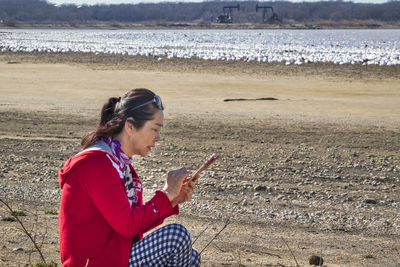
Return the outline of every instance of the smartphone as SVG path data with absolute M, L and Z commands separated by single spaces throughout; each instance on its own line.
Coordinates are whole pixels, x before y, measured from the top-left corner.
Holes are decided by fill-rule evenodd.
M 199 179 L 200 175 L 200 173 L 206 169 L 220 157 L 214 153 L 203 163 L 203 164 L 191 177 L 190 179 L 195 182 Z

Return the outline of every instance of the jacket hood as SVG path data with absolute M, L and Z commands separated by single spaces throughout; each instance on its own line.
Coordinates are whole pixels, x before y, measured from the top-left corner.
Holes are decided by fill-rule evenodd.
M 60 187 L 62 189 L 64 184 L 68 177 L 71 173 L 76 168 L 82 163 L 86 160 L 94 156 L 104 154 L 109 154 L 113 160 L 114 159 L 117 162 L 113 156 L 111 150 L 108 145 L 104 142 L 103 141 L 99 141 L 93 146 L 87 149 L 80 152 L 66 161 L 63 167 L 59 170 L 58 174 Z

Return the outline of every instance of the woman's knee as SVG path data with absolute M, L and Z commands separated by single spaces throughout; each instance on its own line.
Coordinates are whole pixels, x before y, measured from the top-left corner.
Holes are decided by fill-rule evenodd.
M 190 234 L 186 227 L 180 224 L 174 223 L 175 224 L 170 224 L 166 226 L 169 230 L 173 232 L 176 238 L 180 241 L 180 245 L 191 247 L 192 244 Z

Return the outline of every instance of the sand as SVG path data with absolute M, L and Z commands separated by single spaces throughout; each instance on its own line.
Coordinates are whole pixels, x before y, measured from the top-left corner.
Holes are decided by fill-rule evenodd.
M 20 54 L 0 53 L 0 140 L 3 153 L 1 163 L 1 196 L 20 209 L 31 213 L 23 219 L 29 224 L 34 224 L 33 207 L 39 210 L 39 234 L 44 235 L 43 227 L 48 229 L 44 239 L 44 250 L 48 261 L 58 262 L 58 247 L 57 216 L 43 213 L 58 210 L 57 169 L 77 149 L 81 135 L 95 126 L 101 106 L 108 97 L 121 96 L 131 88 L 148 87 L 161 96 L 166 107 L 163 141 L 147 160 L 136 158 L 136 165 L 149 191 L 145 197 L 151 196 L 152 191 L 161 186 L 166 170 L 184 165 L 195 170 L 211 152 L 219 152 L 223 159 L 200 180 L 193 202 L 183 205 L 181 216 L 170 218 L 168 222 L 180 222 L 186 225 L 194 238 L 207 226 L 210 226 L 194 245 L 200 250 L 222 226 L 226 218 L 233 216 L 227 228 L 203 253 L 203 266 L 296 266 L 288 247 L 292 250 L 300 266 L 308 265 L 308 256 L 322 254 L 326 266 L 398 266 L 400 262 L 399 182 L 400 162 L 400 73 L 398 67 L 316 65 L 292 66 L 237 62 L 167 60 L 157 61 L 151 58 L 123 58 L 119 56 L 64 54 Z M 19 230 L 16 222 L 0 221 L 0 267 L 27 263 L 31 245 Z M 31 263 L 39 262 L 38 254 L 33 252 Z M 15 247 L 24 247 L 24 252 L 12 252 Z M 0 210 L 0 216 L 7 217 L 6 210 Z M 277 100 L 254 100 L 258 98 L 273 98 Z M 226 99 L 242 99 L 242 101 L 223 101 Z M 367 198 L 375 200 L 375 204 L 368 203 Z M 22 195 L 27 202 L 21 204 Z

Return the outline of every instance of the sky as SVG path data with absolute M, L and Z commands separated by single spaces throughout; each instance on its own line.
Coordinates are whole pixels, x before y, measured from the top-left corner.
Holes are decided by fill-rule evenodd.
M 88 5 L 103 4 L 115 4 L 126 3 L 135 4 L 140 2 L 143 3 L 147 3 L 168 2 L 202 2 L 202 0 L 148 0 L 47 0 L 47 2 L 57 4 L 73 4 L 80 5 L 84 4 Z M 351 2 L 362 3 L 384 3 L 388 1 L 386 0 L 354 0 Z M 288 1 L 295 2 L 303 2 L 303 0 L 290 0 Z M 315 2 L 320 0 L 306 0 L 306 2 Z

